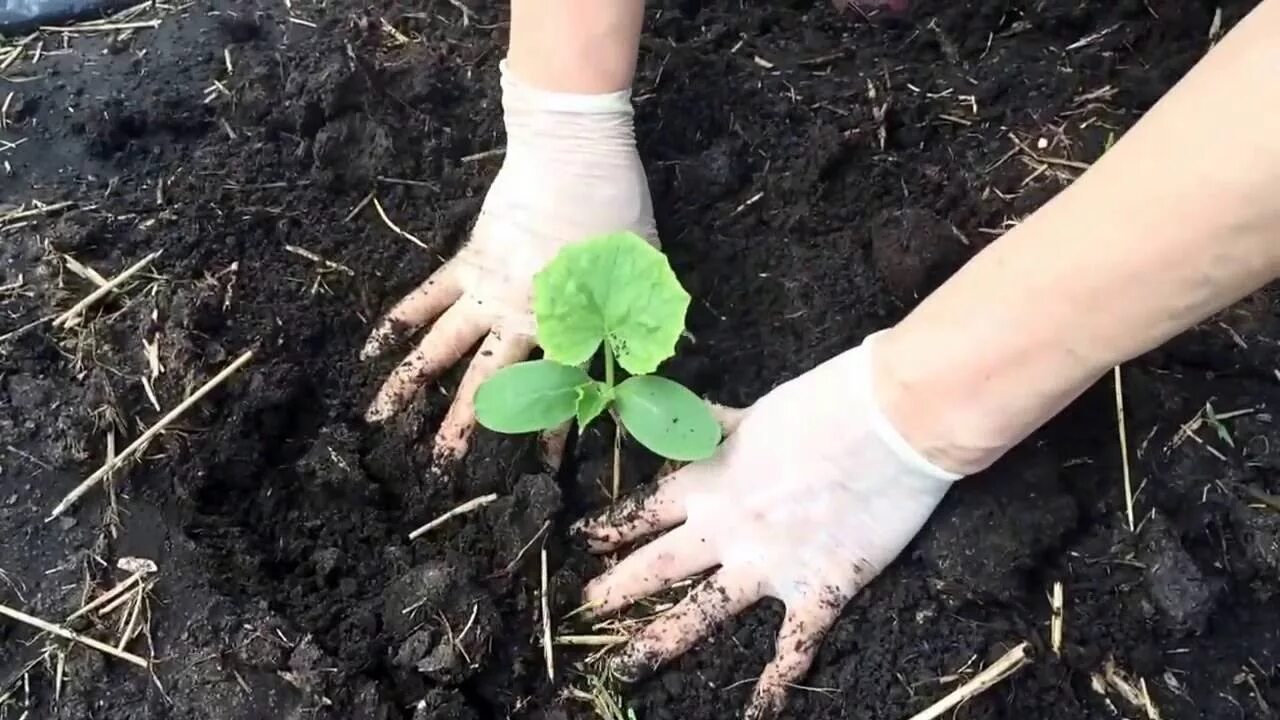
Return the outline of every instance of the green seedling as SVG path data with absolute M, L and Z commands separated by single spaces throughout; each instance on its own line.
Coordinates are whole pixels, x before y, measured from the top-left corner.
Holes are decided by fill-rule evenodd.
M 514 434 L 554 428 L 575 417 L 581 430 L 607 409 L 632 437 L 656 454 L 676 461 L 695 461 L 711 456 L 721 440 L 721 429 L 708 407 L 697 395 L 675 381 L 652 374 L 671 355 L 682 332 L 690 297 L 678 281 L 666 257 L 637 234 L 622 232 L 600 236 L 565 247 L 533 280 L 533 308 L 544 359 L 518 363 L 500 371 L 479 386 L 475 399 L 476 420 L 493 431 Z M 604 380 L 594 379 L 582 368 L 603 348 Z M 630 376 L 618 382 L 618 366 Z

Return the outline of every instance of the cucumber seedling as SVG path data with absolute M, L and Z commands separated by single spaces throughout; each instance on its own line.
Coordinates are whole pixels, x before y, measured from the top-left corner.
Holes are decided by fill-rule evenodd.
M 675 461 L 694 461 L 712 456 L 721 439 L 721 429 L 706 403 L 678 382 L 654 374 L 660 363 L 672 356 L 683 329 L 690 297 L 678 281 L 665 255 L 634 233 L 620 231 L 568 245 L 533 279 L 533 308 L 544 359 L 517 363 L 494 374 L 478 388 L 475 398 L 476 420 L 493 431 L 515 434 L 549 429 L 575 418 L 583 430 L 607 408 L 619 426 L 652 452 Z M 604 380 L 593 379 L 584 368 L 601 349 L 603 353 Z M 619 382 L 619 369 L 629 376 Z

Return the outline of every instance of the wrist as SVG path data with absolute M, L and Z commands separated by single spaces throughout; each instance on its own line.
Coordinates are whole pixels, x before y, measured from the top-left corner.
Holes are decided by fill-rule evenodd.
M 1022 438 L 1005 425 L 992 420 L 976 383 L 965 378 L 979 373 L 952 358 L 938 363 L 921 363 L 911 355 L 916 352 L 911 339 L 899 326 L 876 333 L 870 356 L 872 385 L 878 404 L 888 423 L 894 427 L 905 442 L 929 462 L 947 471 L 966 476 L 984 470 Z
M 644 0 L 514 0 L 511 4 L 511 31 L 509 57 L 514 71 L 536 88 L 553 92 L 586 95 L 597 95 L 629 89 L 635 72 L 644 10 Z

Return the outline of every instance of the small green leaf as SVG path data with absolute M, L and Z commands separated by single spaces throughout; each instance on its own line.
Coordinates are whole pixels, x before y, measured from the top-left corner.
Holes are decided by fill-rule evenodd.
M 665 255 L 638 235 L 627 231 L 597 237 L 567 246 L 535 277 L 533 306 L 539 342 L 546 357 L 568 365 L 582 365 L 594 355 L 603 340 L 608 339 L 619 364 L 633 376 L 654 372 L 661 362 L 672 355 L 683 328 L 690 298 L 677 279 Z
M 579 431 L 584 429 L 606 408 L 613 398 L 613 393 L 611 388 L 605 384 L 597 381 L 592 381 L 585 385 L 579 386 L 576 411 Z
M 689 461 L 704 459 L 712 455 L 721 439 L 721 428 L 708 407 L 697 395 L 678 383 L 660 376 L 644 375 L 631 377 L 616 387 L 616 404 L 618 416 L 628 432 L 642 444 L 657 454 L 674 460 Z
M 513 434 L 537 431 L 554 427 L 572 418 L 578 405 L 579 387 L 592 381 L 588 374 L 579 367 L 567 366 L 547 359 L 514 364 L 496 373 L 478 388 L 475 397 L 476 419 L 485 427 L 498 432 Z

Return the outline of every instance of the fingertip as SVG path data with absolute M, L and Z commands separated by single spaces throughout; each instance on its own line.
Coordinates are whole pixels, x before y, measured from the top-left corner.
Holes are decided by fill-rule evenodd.
M 370 333 L 360 352 L 359 356 L 362 361 L 368 361 L 380 356 L 393 347 L 402 343 L 412 330 L 413 328 L 393 317 L 389 316 L 380 321 Z
M 659 662 L 646 657 L 647 653 L 643 652 L 633 645 L 629 645 L 620 653 L 608 661 L 606 668 L 610 676 L 623 683 L 632 684 L 642 681 L 656 670 Z
M 607 522 L 603 517 L 590 520 L 583 520 L 575 525 L 575 536 L 585 544 L 589 552 L 596 554 L 603 554 L 615 551 L 622 543 L 618 531 L 604 524 Z
M 762 683 L 757 685 L 752 697 L 744 713 L 744 720 L 774 720 L 780 715 L 785 703 L 785 695 L 783 689 L 772 686 L 767 686 Z
M 387 402 L 380 399 L 373 402 L 366 410 L 364 414 L 365 421 L 370 424 L 381 424 L 395 414 L 396 409 Z

